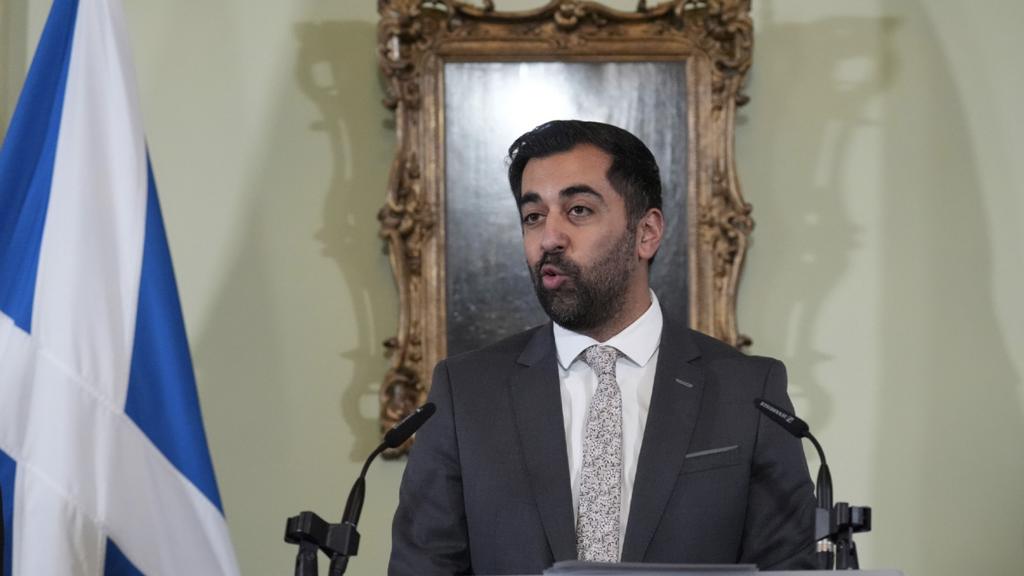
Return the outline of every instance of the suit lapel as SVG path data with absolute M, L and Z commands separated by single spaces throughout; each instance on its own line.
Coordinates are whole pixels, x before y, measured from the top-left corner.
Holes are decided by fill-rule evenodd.
M 651 402 L 637 468 L 622 556 L 623 562 L 641 562 L 674 488 L 697 421 L 704 382 L 703 369 L 691 361 L 700 356 L 699 349 L 686 329 L 672 324 L 666 319 L 662 335 Z
M 550 324 L 538 331 L 524 349 L 510 383 L 513 410 L 527 472 L 546 536 L 556 561 L 575 559 L 577 554 L 570 478 L 553 333 Z

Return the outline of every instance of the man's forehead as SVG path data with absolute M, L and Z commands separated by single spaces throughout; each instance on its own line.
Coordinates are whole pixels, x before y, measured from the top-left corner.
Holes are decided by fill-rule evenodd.
M 612 156 L 601 148 L 591 144 L 583 143 L 566 150 L 532 158 L 528 161 L 524 168 L 524 172 L 539 165 L 570 166 L 584 163 L 610 166 L 612 162 Z
M 522 189 L 524 196 L 529 192 L 552 192 L 575 186 L 586 186 L 601 193 L 610 190 L 611 186 L 607 179 L 607 174 L 612 162 L 610 155 L 595 146 L 583 144 L 566 151 L 547 156 L 530 159 L 524 168 L 522 183 Z

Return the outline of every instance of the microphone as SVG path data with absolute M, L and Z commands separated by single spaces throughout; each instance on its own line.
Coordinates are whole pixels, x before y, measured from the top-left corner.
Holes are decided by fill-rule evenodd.
M 399 447 L 413 435 L 436 411 L 436 405 L 428 402 L 418 408 L 389 430 L 381 443 L 368 457 L 349 494 L 339 527 L 343 539 L 341 549 L 332 556 L 329 572 L 329 576 L 340 576 L 344 574 L 350 557 L 356 555 L 358 550 L 359 536 L 356 527 L 360 517 L 365 495 L 365 476 L 372 461 L 385 450 Z
M 823 449 L 815 437 L 810 433 L 808 424 L 796 416 L 761 398 L 754 398 L 755 407 L 789 433 L 797 438 L 806 438 L 810 440 L 816 449 L 821 463 L 818 472 L 816 484 L 816 496 L 817 504 L 815 528 L 815 540 L 819 541 L 818 554 L 819 569 L 830 569 L 833 561 L 833 553 L 830 546 L 822 547 L 820 542 L 831 533 L 831 522 L 830 517 L 833 506 L 833 489 L 831 476 Z
M 405 418 L 385 434 L 383 441 L 387 448 L 397 448 L 412 436 L 436 411 L 436 406 L 432 403 L 426 403 Z
M 322 549 L 331 559 L 329 576 L 340 576 L 344 574 L 350 557 L 357 555 L 360 537 L 357 527 L 365 497 L 365 479 L 369 466 L 378 455 L 387 449 L 397 448 L 410 438 L 436 411 L 434 403 L 426 403 L 393 427 L 386 433 L 383 440 L 368 457 L 348 496 L 341 522 L 337 524 L 329 524 L 312 511 L 305 511 L 288 519 L 286 525 L 285 542 L 299 545 L 295 568 L 295 576 L 317 576 L 317 551 Z
M 799 439 L 810 435 L 809 431 L 809 427 L 806 422 L 774 405 L 763 399 L 756 398 L 755 404 L 759 410 Z
M 821 463 L 818 475 L 817 496 L 819 507 L 832 508 L 832 481 L 824 451 L 815 437 L 810 433 L 808 424 L 804 421 L 762 398 L 754 398 L 754 404 L 759 410 L 795 437 L 809 439 L 816 449 Z

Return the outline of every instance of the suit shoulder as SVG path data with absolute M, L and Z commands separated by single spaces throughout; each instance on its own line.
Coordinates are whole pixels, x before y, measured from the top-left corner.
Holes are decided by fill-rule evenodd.
M 531 342 L 538 332 L 545 329 L 550 329 L 550 325 L 545 324 L 537 326 L 510 336 L 499 341 L 474 350 L 460 353 L 449 357 L 442 361 L 451 367 L 462 366 L 470 366 L 491 363 L 510 359 L 515 360 L 523 351 L 529 342 Z
M 705 362 L 712 365 L 739 366 L 766 371 L 773 369 L 785 369 L 780 360 L 769 357 L 746 354 L 729 344 L 708 335 L 691 329 L 690 333 L 700 351 Z
M 688 329 L 690 335 L 699 349 L 703 357 L 709 360 L 730 359 L 750 358 L 733 346 L 725 342 L 701 332 L 692 329 Z

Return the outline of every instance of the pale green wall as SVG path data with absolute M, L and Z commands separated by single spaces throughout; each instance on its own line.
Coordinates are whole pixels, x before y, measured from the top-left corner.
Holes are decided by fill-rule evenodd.
M 861 540 L 868 565 L 900 566 L 915 574 L 1020 574 L 1024 559 L 1024 278 L 1022 257 L 1024 117 L 1019 101 L 1024 82 L 1018 63 L 1024 12 L 1019 2 L 916 1 L 836 2 L 758 2 L 754 77 L 749 88 L 752 99 L 737 135 L 741 177 L 759 223 L 740 300 L 741 328 L 755 336 L 755 352 L 779 356 L 788 363 L 798 404 L 828 447 L 838 496 L 874 506 L 876 531 Z
M 896 566 L 916 575 L 1018 574 L 1024 562 L 1024 337 L 1024 241 L 1019 228 L 1024 219 L 1024 116 L 1017 97 L 1024 89 L 1019 63 L 1024 7 L 1014 0 L 967 3 L 957 0 L 763 0 L 755 3 L 755 66 L 737 135 L 740 174 L 758 224 L 740 296 L 740 326 L 755 339 L 754 351 L 787 361 L 795 400 L 830 452 L 838 496 L 874 507 L 876 530 L 860 539 L 865 566 Z M 376 2 L 344 0 L 288 2 L 126 2 L 151 150 L 173 252 L 213 455 L 233 535 L 245 575 L 291 574 L 293 550 L 281 541 L 284 518 L 305 508 L 335 517 L 374 437 L 377 387 L 386 366 L 380 342 L 396 330 L 395 291 L 375 222 L 395 140 L 375 61 Z M 43 0 L 0 0 L 0 131 L 5 124 L 50 2 Z M 361 554 L 352 564 L 352 573 L 383 573 L 402 463 L 378 462 L 371 472 Z M 499 2 L 499 6 L 535 6 L 539 1 Z

